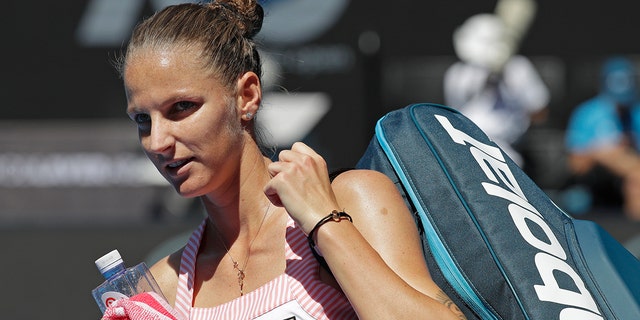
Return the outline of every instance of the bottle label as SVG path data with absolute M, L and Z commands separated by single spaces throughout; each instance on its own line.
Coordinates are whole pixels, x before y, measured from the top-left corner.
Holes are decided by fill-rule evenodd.
M 127 298 L 127 296 L 121 293 L 113 291 L 109 291 L 102 294 L 101 299 L 101 300 L 106 307 L 108 307 L 114 302 L 119 299 L 126 298 Z

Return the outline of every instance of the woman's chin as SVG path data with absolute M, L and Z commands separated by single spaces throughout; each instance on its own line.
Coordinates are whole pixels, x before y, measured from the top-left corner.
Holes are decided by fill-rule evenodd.
M 188 198 L 193 198 L 198 197 L 203 195 L 204 193 L 201 188 L 196 188 L 192 186 L 190 186 L 184 183 L 177 185 L 174 184 L 173 186 L 175 190 L 181 197 Z

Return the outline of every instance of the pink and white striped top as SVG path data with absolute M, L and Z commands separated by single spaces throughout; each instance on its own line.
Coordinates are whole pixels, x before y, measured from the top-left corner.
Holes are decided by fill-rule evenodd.
M 236 299 L 224 304 L 211 308 L 192 308 L 196 257 L 207 219 L 193 232 L 183 252 L 182 257 L 175 304 L 175 308 L 181 318 L 196 320 L 227 319 L 271 319 L 294 320 L 321 319 L 357 319 L 355 313 L 346 297 L 338 290 L 322 282 L 319 277 L 319 265 L 308 246 L 307 239 L 290 217 L 287 225 L 285 247 L 286 258 L 287 262 L 285 272 L 263 286 Z

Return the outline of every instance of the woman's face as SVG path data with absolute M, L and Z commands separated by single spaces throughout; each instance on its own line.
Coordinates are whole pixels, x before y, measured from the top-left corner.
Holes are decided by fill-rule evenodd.
M 138 126 L 140 142 L 146 154 L 160 172 L 181 195 L 189 197 L 200 196 L 222 187 L 230 181 L 231 173 L 238 169 L 243 142 L 243 130 L 239 113 L 235 108 L 235 99 L 224 85 L 205 70 L 191 50 L 170 48 L 165 50 L 142 49 L 128 57 L 124 74 L 124 80 L 127 97 L 127 114 Z

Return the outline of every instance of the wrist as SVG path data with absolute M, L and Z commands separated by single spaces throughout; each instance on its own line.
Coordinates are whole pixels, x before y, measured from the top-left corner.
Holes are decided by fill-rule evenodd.
M 309 245 L 316 255 L 317 251 L 315 237 L 318 230 L 321 227 L 325 224 L 335 222 L 340 222 L 343 220 L 348 220 L 349 222 L 353 222 L 352 217 L 344 211 L 333 210 L 330 214 L 326 216 L 317 222 L 313 228 L 311 229 L 307 235 L 307 238 Z

